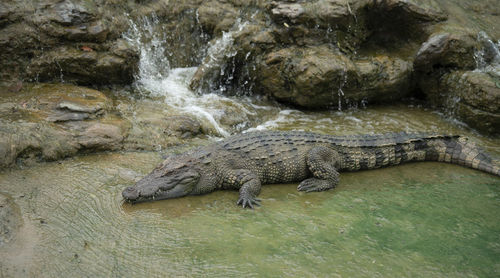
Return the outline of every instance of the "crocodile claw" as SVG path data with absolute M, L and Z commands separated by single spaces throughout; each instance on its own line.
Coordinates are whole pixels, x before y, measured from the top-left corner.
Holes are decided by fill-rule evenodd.
M 254 208 L 254 205 L 259 206 L 260 206 L 261 199 L 256 198 L 252 197 L 240 197 L 238 201 L 237 200 L 237 205 L 241 205 L 244 208 L 248 207 L 252 209 Z

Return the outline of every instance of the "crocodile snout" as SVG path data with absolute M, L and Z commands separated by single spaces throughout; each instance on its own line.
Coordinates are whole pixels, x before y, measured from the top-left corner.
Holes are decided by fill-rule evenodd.
M 134 187 L 127 187 L 122 193 L 123 198 L 128 201 L 132 201 L 136 200 L 139 196 L 139 194 L 138 190 Z

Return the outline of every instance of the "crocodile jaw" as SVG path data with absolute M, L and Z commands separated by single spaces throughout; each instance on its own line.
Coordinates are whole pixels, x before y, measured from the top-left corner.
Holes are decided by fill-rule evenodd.
M 164 176 L 158 175 L 154 172 L 145 177 L 139 181 L 132 187 L 128 187 L 121 193 L 125 201 L 132 203 L 151 201 L 174 198 L 185 196 L 191 193 L 192 190 L 199 181 L 200 175 L 195 171 L 190 170 L 185 172 Z

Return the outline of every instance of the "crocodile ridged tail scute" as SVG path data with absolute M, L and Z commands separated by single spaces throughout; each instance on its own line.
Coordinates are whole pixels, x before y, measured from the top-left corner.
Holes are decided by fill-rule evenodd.
M 495 160 L 483 151 L 472 142 L 468 141 L 466 137 L 458 137 L 457 143 L 455 147 L 455 151 L 452 152 L 451 163 L 462 165 L 485 172 L 498 176 L 500 176 L 500 161 Z
M 465 137 L 452 136 L 441 137 L 441 140 L 433 141 L 428 142 L 429 147 L 426 156 L 426 160 L 444 162 L 460 165 L 470 168 L 475 169 L 495 175 L 500 177 L 500 163 L 492 158 Z
M 341 136 L 320 138 L 315 141 L 327 140 L 334 147 L 340 147 L 341 157 L 341 170 L 346 171 L 352 171 L 374 169 L 394 165 L 398 165 L 406 162 L 429 161 L 445 162 L 460 165 L 489 173 L 500 177 L 500 162 L 493 159 L 473 143 L 469 141 L 465 137 L 449 135 L 442 135 L 422 133 L 392 133 L 380 135 L 346 136 Z

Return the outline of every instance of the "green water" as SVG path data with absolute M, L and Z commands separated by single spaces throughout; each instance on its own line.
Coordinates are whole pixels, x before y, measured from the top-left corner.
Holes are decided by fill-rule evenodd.
M 0 277 L 244 277 L 500 277 L 500 178 L 454 165 L 429 162 L 404 165 L 386 169 L 342 174 L 340 185 L 333 191 L 306 194 L 296 190 L 297 184 L 264 186 L 261 194 L 263 206 L 254 210 L 245 210 L 236 206 L 237 192 L 229 191 L 136 205 L 122 204 L 121 191 L 151 170 L 163 157 L 158 152 L 89 155 L 58 162 L 41 164 L 25 169 L 13 169 L 0 172 L 0 192 L 11 196 L 19 206 L 25 222 L 13 244 L 0 250 Z M 304 129 L 310 125 L 314 131 L 341 134 L 380 132 L 388 129 L 437 131 L 466 134 L 494 154 L 499 155 L 500 141 L 477 135 L 431 112 L 418 108 L 398 106 L 390 108 L 374 108 L 337 113 L 286 113 L 268 118 L 279 129 Z

